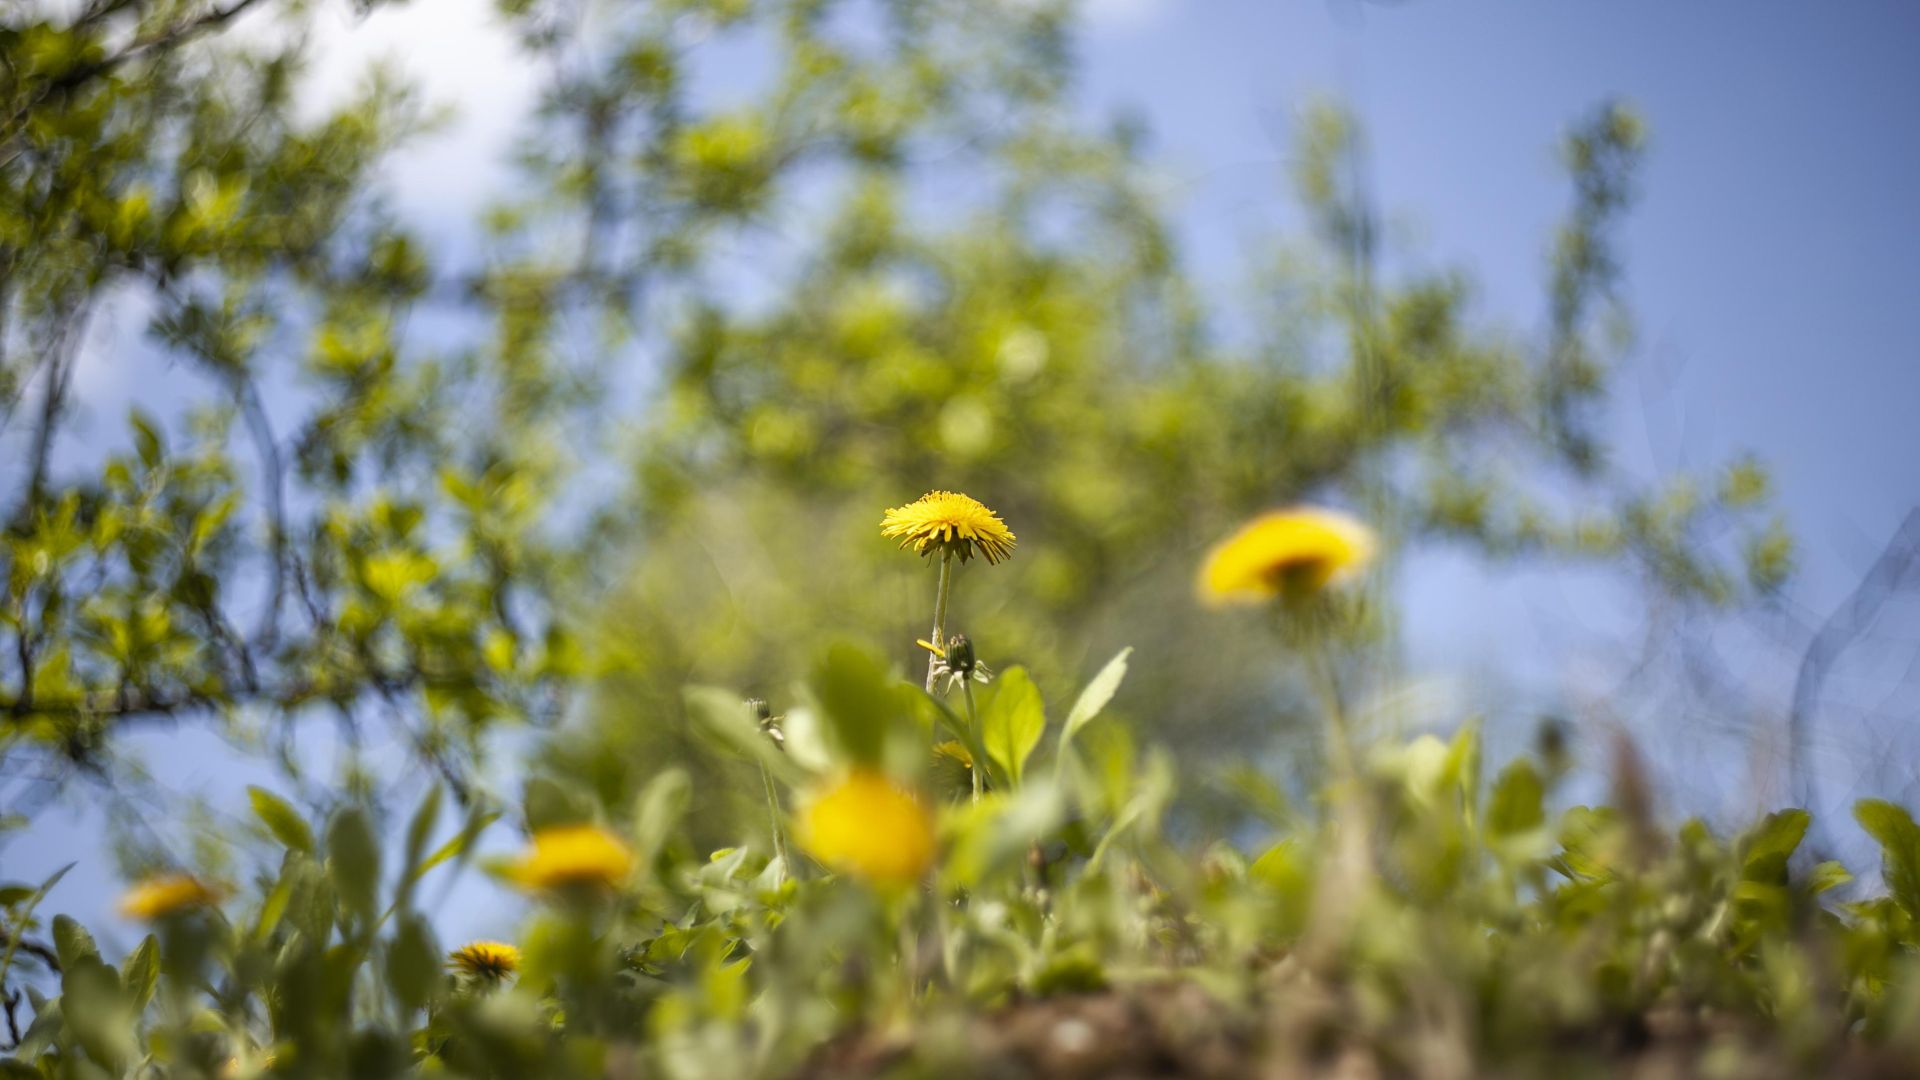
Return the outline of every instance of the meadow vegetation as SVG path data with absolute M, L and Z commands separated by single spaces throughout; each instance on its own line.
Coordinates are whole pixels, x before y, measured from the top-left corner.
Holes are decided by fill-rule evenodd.
M 1470 273 L 1387 252 L 1352 118 L 1330 104 L 1303 110 L 1285 159 L 1303 226 L 1276 232 L 1231 289 L 1187 266 L 1139 124 L 1090 119 L 1075 95 L 1073 4 L 1039 0 L 505 0 L 497 15 L 546 80 L 471 253 L 437 252 L 384 196 L 395 154 L 428 134 L 433 116 L 396 70 L 322 110 L 301 97 L 314 2 L 91 0 L 0 13 L 0 571 L 0 844 L 28 833 L 56 798 L 99 806 L 113 823 L 139 945 L 104 956 L 60 885 L 0 871 L 0 1076 L 1050 1076 L 1905 1075 L 1920 1056 L 1920 829 L 1905 808 L 1868 799 L 1853 814 L 1882 850 L 1878 868 L 1810 858 L 1807 812 L 1787 807 L 1733 830 L 1664 820 L 1636 746 L 1578 719 L 1541 721 L 1533 746 L 1494 742 L 1471 716 L 1404 716 L 1400 588 L 1408 555 L 1445 546 L 1485 561 L 1607 569 L 1660 607 L 1714 615 L 1765 602 L 1792 571 L 1792 548 L 1756 462 L 1648 480 L 1608 454 L 1607 386 L 1632 343 L 1616 237 L 1649 136 L 1632 109 L 1609 102 L 1574 120 L 1560 149 L 1572 196 L 1547 249 L 1541 329 L 1519 332 L 1476 309 Z M 234 819 L 195 805 L 124 748 L 129 731 L 202 724 L 277 770 Z M 134 312 L 147 338 L 110 361 L 124 378 L 166 385 L 126 421 L 84 437 L 76 375 L 103 312 Z M 526 904 L 511 940 L 445 941 L 421 896 L 490 878 Z M 1575 776 L 1606 777 L 1604 800 L 1569 795 Z

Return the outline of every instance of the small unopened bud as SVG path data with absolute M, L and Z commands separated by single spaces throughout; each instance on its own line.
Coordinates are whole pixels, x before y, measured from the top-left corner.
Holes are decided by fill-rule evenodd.
M 757 721 L 759 729 L 779 748 L 784 749 L 784 732 L 781 725 L 781 718 L 773 716 L 769 705 L 764 699 L 750 698 L 745 702 Z
M 976 665 L 976 661 L 972 643 L 965 634 L 955 634 L 945 642 L 946 662 L 949 669 L 955 674 L 964 678 L 972 675 Z

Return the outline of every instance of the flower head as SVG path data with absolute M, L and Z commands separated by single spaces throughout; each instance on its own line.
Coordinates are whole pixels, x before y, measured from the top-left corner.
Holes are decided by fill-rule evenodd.
M 613 888 L 623 883 L 633 870 L 634 856 L 623 840 L 604 828 L 588 824 L 571 824 L 544 828 L 535 833 L 530 847 L 513 866 L 510 876 L 524 888 L 538 890 L 583 886 Z
M 136 884 L 123 895 L 120 902 L 120 912 L 124 917 L 145 921 L 155 921 L 196 908 L 216 905 L 222 897 L 221 891 L 184 872 L 172 872 L 149 877 Z
M 945 491 L 931 491 L 912 503 L 885 511 L 882 523 L 882 535 L 890 539 L 899 538 L 902 549 L 910 546 L 919 554 L 930 556 L 936 552 L 949 553 L 964 562 L 977 551 L 993 564 L 1010 557 L 1016 537 L 995 512 L 967 495 Z
M 1301 598 L 1354 576 L 1370 561 L 1376 546 L 1374 535 L 1365 525 L 1340 512 L 1308 507 L 1271 511 L 1255 518 L 1210 550 L 1199 575 L 1199 594 L 1210 605 L 1262 601 L 1278 597 Z
M 815 796 L 800 812 L 799 837 L 808 851 L 826 866 L 882 887 L 904 888 L 918 881 L 933 861 L 935 844 L 933 816 L 919 799 L 881 774 L 869 769 L 857 769 Z
M 515 973 L 520 965 L 520 952 L 514 945 L 493 941 L 474 941 L 451 953 L 448 958 L 451 966 L 461 973 L 473 979 L 489 983 L 498 983 Z
M 932 674 L 935 682 L 946 678 L 948 691 L 970 679 L 985 684 L 992 680 L 992 671 L 975 657 L 971 641 L 963 634 L 956 634 L 946 639 L 945 648 L 917 638 L 915 644 L 932 654 Z

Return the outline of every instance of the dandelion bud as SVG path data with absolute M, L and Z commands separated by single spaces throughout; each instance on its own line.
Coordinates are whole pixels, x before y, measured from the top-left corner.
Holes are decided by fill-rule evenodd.
M 971 676 L 976 666 L 976 659 L 971 640 L 964 634 L 956 633 L 945 641 L 946 662 L 951 671 L 963 678 Z
M 784 749 L 784 733 L 780 718 L 773 715 L 767 701 L 759 698 L 750 698 L 745 702 L 758 723 L 759 730 L 771 740 L 777 747 Z

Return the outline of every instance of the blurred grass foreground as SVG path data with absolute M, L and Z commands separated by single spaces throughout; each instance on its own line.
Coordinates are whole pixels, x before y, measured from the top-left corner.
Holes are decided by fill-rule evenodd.
M 1757 463 L 1647 481 L 1615 465 L 1603 423 L 1610 377 L 1628 341 L 1615 236 L 1646 140 L 1640 119 L 1615 103 L 1575 119 L 1561 149 L 1572 193 L 1550 247 L 1541 330 L 1522 334 L 1472 316 L 1468 275 L 1389 260 L 1350 117 L 1326 105 L 1302 114 L 1290 163 L 1303 225 L 1269 239 L 1240 291 L 1198 287 L 1154 188 L 1146 131 L 1089 118 L 1074 104 L 1072 5 L 1044 0 L 505 0 L 496 15 L 540 81 L 501 188 L 456 240 L 429 241 L 386 192 L 440 115 L 398 68 L 371 71 L 350 96 L 310 93 L 313 20 L 355 13 L 325 0 L 27 0 L 0 16 L 0 861 L 65 805 L 104 814 L 135 945 L 102 949 L 70 888 L 0 867 L 0 1077 L 1147 1076 L 1914 1075 L 1920 1058 L 1920 826 L 1890 801 L 1854 807 L 1881 865 L 1848 867 L 1809 850 L 1810 814 L 1787 808 L 1730 828 L 1662 821 L 1640 747 L 1611 727 L 1545 721 L 1530 748 L 1455 714 L 1422 715 L 1403 661 L 1400 586 L 1408 555 L 1429 546 L 1612 572 L 1655 607 L 1721 616 L 1764 601 L 1792 572 L 1792 548 Z M 236 807 L 171 789 L 150 730 L 210 729 L 267 777 Z M 450 940 L 435 910 L 462 893 L 497 908 L 503 940 Z M 138 408 L 100 424 L 101 370 Z

